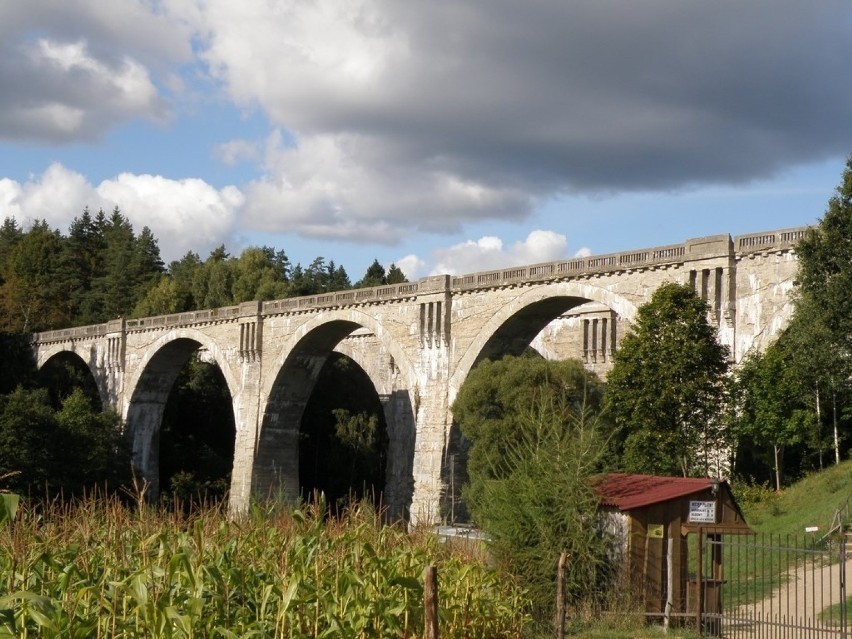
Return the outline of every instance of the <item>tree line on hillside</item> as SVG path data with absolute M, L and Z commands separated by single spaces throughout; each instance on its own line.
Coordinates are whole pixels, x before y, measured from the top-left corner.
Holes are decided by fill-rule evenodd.
M 292 265 L 284 251 L 265 246 L 247 248 L 238 256 L 231 256 L 222 245 L 203 260 L 193 251 L 166 266 L 160 255 L 158 241 L 146 225 L 138 235 L 129 220 L 117 208 L 109 216 L 102 211 L 94 215 L 87 210 L 73 220 L 66 235 L 41 220 L 34 221 L 26 231 L 12 217 L 7 217 L 0 228 L 0 332 L 24 333 L 98 323 L 121 317 L 137 317 L 180 312 L 233 305 L 246 301 L 276 299 L 403 282 L 407 279 L 398 267 L 392 265 L 386 270 L 376 259 L 368 268 L 364 276 L 353 285 L 344 267 L 319 256 L 308 266 Z

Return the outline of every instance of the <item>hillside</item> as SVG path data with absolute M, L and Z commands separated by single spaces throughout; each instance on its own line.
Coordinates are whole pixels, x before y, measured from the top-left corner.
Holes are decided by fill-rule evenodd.
M 831 527 L 837 511 L 841 510 L 844 522 L 849 523 L 852 516 L 849 505 L 852 500 L 852 461 L 845 461 L 838 465 L 831 465 L 822 471 L 813 473 L 778 493 L 773 493 L 770 489 L 733 484 L 734 492 L 749 525 L 758 533 L 791 534 L 803 535 L 806 527 L 818 526 L 817 535 L 821 536 L 827 533 Z

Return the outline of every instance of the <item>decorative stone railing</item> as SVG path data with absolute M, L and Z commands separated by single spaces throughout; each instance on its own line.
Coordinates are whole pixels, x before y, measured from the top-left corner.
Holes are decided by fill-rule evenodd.
M 741 254 L 745 254 L 757 252 L 785 250 L 792 249 L 806 234 L 810 227 L 799 227 L 789 229 L 744 235 L 735 238 L 735 245 L 736 253 Z
M 452 291 L 460 292 L 558 279 L 651 268 L 681 263 L 688 259 L 728 254 L 732 243 L 729 236 L 722 235 L 690 240 L 681 244 L 522 266 L 455 276 L 443 275 L 426 277 L 414 282 L 260 302 L 248 302 L 234 306 L 127 320 L 118 319 L 102 324 L 43 332 L 33 335 L 34 344 L 96 337 L 123 331 L 131 332 L 210 323 L 234 321 L 242 317 L 272 315 L 403 299 L 425 294 Z M 737 236 L 733 241 L 735 255 L 747 255 L 762 252 L 791 250 L 805 234 L 808 226 Z

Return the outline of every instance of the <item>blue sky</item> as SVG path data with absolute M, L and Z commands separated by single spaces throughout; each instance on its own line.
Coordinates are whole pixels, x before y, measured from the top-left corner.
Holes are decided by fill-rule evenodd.
M 120 207 L 137 228 L 152 227 L 167 263 L 191 249 L 203 256 L 223 242 L 233 254 L 249 245 L 266 244 L 285 250 L 293 263 L 332 258 L 358 280 L 373 259 L 400 265 L 412 279 L 435 272 L 462 272 L 673 243 L 704 235 L 746 233 L 815 223 L 825 210 L 852 148 L 852 93 L 847 61 L 852 59 L 852 8 L 846 0 L 699 3 L 656 0 L 577 2 L 566 0 L 484 1 L 282 0 L 66 0 L 0 1 L 0 212 L 24 225 L 39 217 L 62 230 L 84 209 Z

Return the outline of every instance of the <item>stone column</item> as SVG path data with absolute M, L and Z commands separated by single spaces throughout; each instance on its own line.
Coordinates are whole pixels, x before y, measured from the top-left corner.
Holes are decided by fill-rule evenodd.
M 239 333 L 240 389 L 232 399 L 236 430 L 234 455 L 229 503 L 229 509 L 233 515 L 245 512 L 250 504 L 255 455 L 260 425 L 260 417 L 262 370 L 263 321 L 260 302 L 248 302 L 240 305 Z
M 102 365 L 103 379 L 97 379 L 103 403 L 112 407 L 120 416 L 123 412 L 125 399 L 123 394 L 126 342 L 126 324 L 123 318 L 107 322 L 107 332 L 105 336 L 105 348 Z
M 419 356 L 415 361 L 417 383 L 412 391 L 416 433 L 413 470 L 414 488 L 410 515 L 412 524 L 431 525 L 440 522 L 442 497 L 446 488 L 442 479 L 446 449 L 451 421 L 448 405 L 449 386 L 448 351 L 450 336 L 451 299 L 448 275 L 421 280 L 421 292 L 416 301 L 419 305 Z

